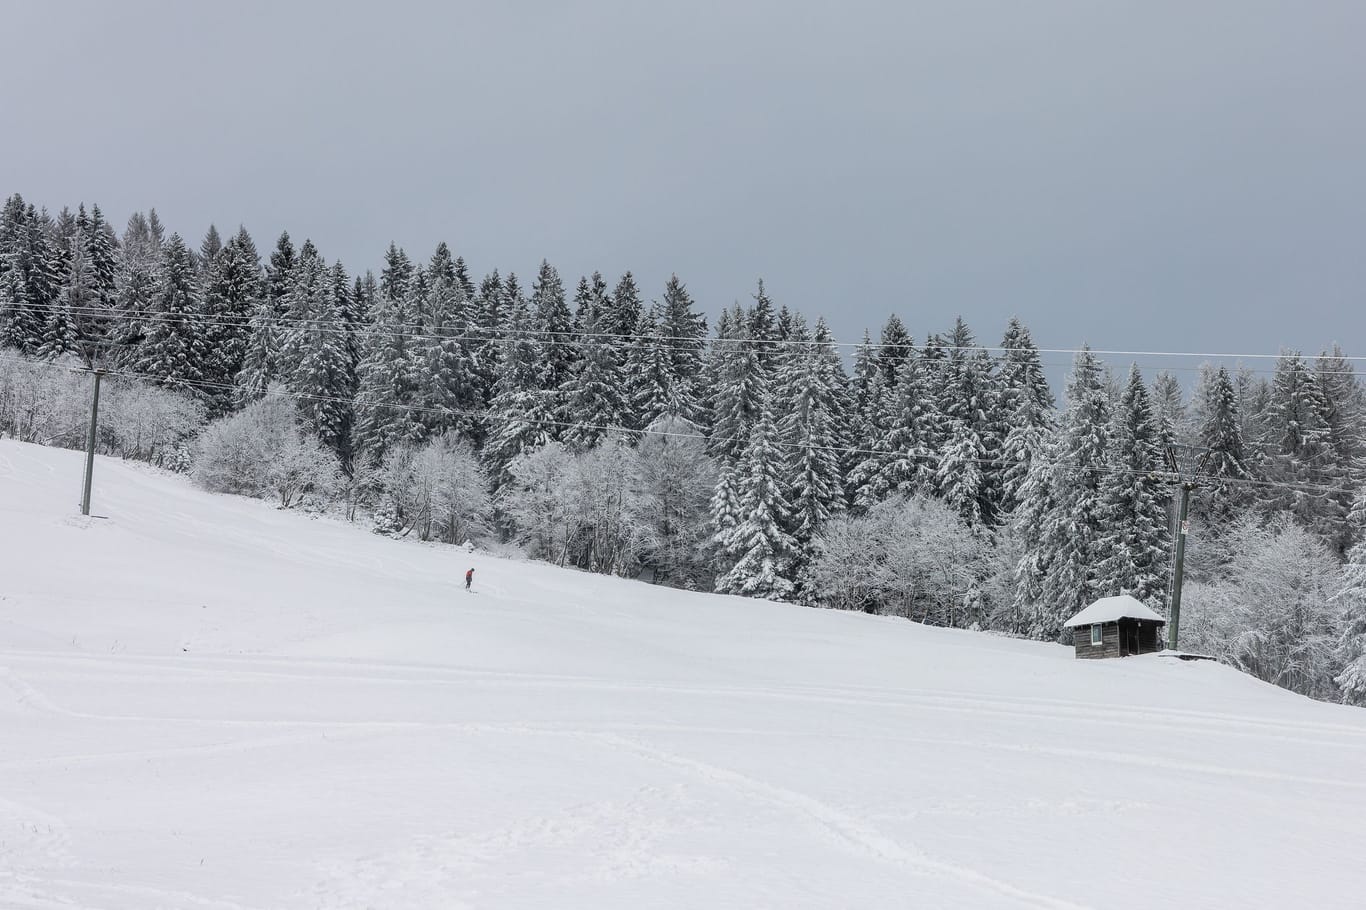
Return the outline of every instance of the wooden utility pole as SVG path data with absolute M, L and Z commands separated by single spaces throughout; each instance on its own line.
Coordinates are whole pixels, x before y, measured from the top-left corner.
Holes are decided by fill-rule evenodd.
M 87 517 L 90 513 L 90 508 L 94 460 L 97 436 L 99 397 L 101 380 L 106 370 L 100 369 L 91 369 L 94 379 L 90 421 L 86 451 L 86 458 L 81 505 L 81 513 Z
M 1202 451 L 1189 474 L 1184 476 L 1178 463 L 1175 446 L 1168 446 L 1165 453 L 1168 466 L 1178 480 L 1180 491 L 1178 514 L 1174 530 L 1174 559 L 1170 606 L 1167 626 L 1169 650 L 1177 650 L 1179 641 L 1179 624 L 1184 565 L 1185 547 L 1189 525 L 1189 508 L 1191 492 L 1196 489 L 1210 453 L 1206 450 Z

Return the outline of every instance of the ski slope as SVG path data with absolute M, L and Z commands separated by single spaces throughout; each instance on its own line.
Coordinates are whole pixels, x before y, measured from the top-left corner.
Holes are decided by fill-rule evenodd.
M 1076 662 L 1069 649 L 881 618 L 684 592 L 375 536 L 360 527 L 194 490 L 184 479 L 104 458 L 96 466 L 94 519 L 77 515 L 81 455 L 0 440 L 0 908 L 7 910 L 287 910 L 291 908 L 937 908 L 1362 907 L 1366 887 L 1366 711 L 1311 702 L 1216 665 L 1152 658 Z M 468 567 L 476 568 L 474 597 L 460 589 Z

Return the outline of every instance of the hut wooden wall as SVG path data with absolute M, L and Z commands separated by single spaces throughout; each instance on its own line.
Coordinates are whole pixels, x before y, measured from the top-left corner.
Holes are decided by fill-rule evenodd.
M 1074 643 L 1077 658 L 1086 659 L 1094 659 L 1114 657 L 1120 657 L 1120 643 L 1118 622 L 1110 622 L 1102 625 L 1102 632 L 1103 640 L 1101 645 L 1091 645 L 1091 629 L 1089 625 L 1074 629 Z

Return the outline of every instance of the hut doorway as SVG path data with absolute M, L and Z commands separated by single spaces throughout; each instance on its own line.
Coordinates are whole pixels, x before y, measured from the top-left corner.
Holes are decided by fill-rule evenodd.
M 1140 631 L 1137 623 L 1120 621 L 1119 625 L 1121 636 L 1121 656 L 1136 655 L 1142 653 L 1140 642 Z

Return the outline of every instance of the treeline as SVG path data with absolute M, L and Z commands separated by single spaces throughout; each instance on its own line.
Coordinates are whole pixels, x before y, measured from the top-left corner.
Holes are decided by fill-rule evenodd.
M 313 244 L 281 235 L 264 261 L 245 228 L 224 240 L 212 227 L 196 250 L 165 230 L 154 212 L 134 214 L 118 237 L 95 206 L 53 216 L 11 196 L 0 215 L 0 345 L 37 360 L 80 359 L 187 403 L 178 412 L 216 420 L 209 430 L 180 434 L 180 459 L 206 487 L 258 495 L 343 502 L 386 532 L 449 540 L 517 541 L 534 556 L 588 569 L 731 593 L 909 616 L 918 620 L 1065 641 L 1064 621 L 1096 597 L 1126 591 L 1162 611 L 1170 582 L 1173 478 L 1163 455 L 1174 444 L 1208 452 L 1194 506 L 1185 641 L 1272 681 L 1320 697 L 1366 698 L 1366 597 L 1362 590 L 1363 391 L 1349 361 L 1335 350 L 1311 360 L 1287 351 L 1271 374 L 1206 364 L 1188 400 L 1173 375 L 1112 374 L 1089 350 L 1078 351 L 1059 410 L 1027 327 L 1012 319 L 998 347 L 985 348 L 962 320 L 917 342 L 897 315 L 855 348 L 850 370 L 826 324 L 774 304 L 760 282 L 748 305 L 725 308 L 713 329 L 677 276 L 650 303 L 629 272 L 611 284 L 597 273 L 580 279 L 572 295 L 549 262 L 530 281 L 493 271 L 478 281 L 444 243 L 421 263 L 391 244 L 378 276 L 327 263 Z M 12 376 L 0 397 L 31 396 L 40 371 L 26 366 L 21 390 Z M 5 414 L 0 430 L 33 439 L 35 421 Z

